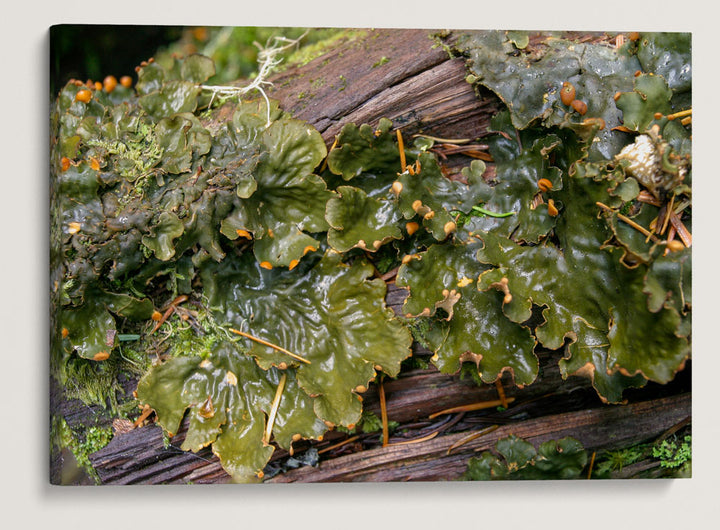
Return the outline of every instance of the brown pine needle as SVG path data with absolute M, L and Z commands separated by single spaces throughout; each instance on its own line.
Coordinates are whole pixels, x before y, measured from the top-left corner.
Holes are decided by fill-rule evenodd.
M 319 171 L 321 173 L 327 168 L 329 156 L 330 154 L 336 146 L 338 141 L 337 136 L 336 136 L 333 143 L 328 152 L 328 155 L 326 156 L 324 161 Z
M 148 418 L 153 411 L 149 404 L 145 404 L 142 411 L 141 415 L 137 418 L 133 424 L 133 428 L 135 428 L 139 426 L 144 420 Z
M 397 129 L 396 131 L 398 142 L 398 147 L 400 156 L 401 168 L 401 173 L 404 173 L 406 170 L 406 160 L 402 135 L 400 129 Z
M 437 142 L 450 144 L 454 144 L 459 145 L 469 143 L 472 139 L 450 139 L 440 138 L 428 135 L 420 134 L 416 134 L 412 136 L 415 138 L 420 137 L 429 139 Z
M 388 427 L 388 421 L 385 396 L 384 387 L 383 383 L 384 375 L 381 374 L 379 381 L 378 390 L 380 400 L 381 414 L 382 427 L 383 439 L 382 446 L 385 447 L 388 445 L 389 430 Z
M 395 442 L 389 445 L 393 446 L 404 445 L 419 443 L 432 439 L 438 435 L 440 431 L 435 431 L 424 437 L 399 442 Z
M 637 200 L 640 202 L 653 205 L 659 207 L 661 206 L 661 202 L 657 199 L 650 193 L 644 190 L 643 190 L 637 195 Z
M 318 454 L 322 454 L 330 451 L 337 448 L 342 447 L 342 446 L 355 441 L 359 439 L 361 435 L 354 435 L 338 443 L 320 450 L 318 450 Z
M 263 441 L 266 445 L 269 444 L 276 415 L 280 402 L 284 388 L 287 376 L 287 372 L 284 372 L 281 377 L 271 407 L 263 439 Z
M 667 229 L 668 224 L 670 220 L 670 214 L 673 210 L 674 205 L 675 195 L 672 195 L 669 204 L 666 209 L 662 227 L 660 231 L 660 235 L 664 234 Z
M 171 305 L 163 314 L 161 318 L 158 320 L 153 328 L 150 332 L 149 335 L 151 335 L 161 327 L 163 323 L 167 320 L 174 311 L 175 307 Z
M 500 379 L 495 380 L 495 385 L 498 392 L 499 397 L 503 407 L 506 409 L 508 408 L 508 404 L 502 383 Z
M 693 115 L 692 114 L 692 109 L 688 109 L 686 110 L 677 112 L 666 116 L 668 120 L 673 120 L 677 118 L 680 118 Z
M 596 453 L 597 452 L 593 451 L 587 475 L 587 479 L 591 479 L 592 472 L 596 455 Z
M 149 334 L 152 334 L 159 329 L 162 325 L 171 315 L 175 310 L 178 305 L 184 302 L 188 299 L 188 295 L 180 295 L 173 300 L 168 306 L 164 312 L 161 318 L 157 321 L 155 325 Z
M 467 405 L 450 408 L 430 415 L 428 417 L 429 419 L 433 419 L 441 415 L 454 413 L 457 412 L 467 412 L 497 407 L 498 406 L 504 406 L 502 400 L 491 400 Z M 506 399 L 506 404 L 510 404 L 516 399 L 511 397 Z
M 242 336 L 258 343 L 269 347 L 286 354 L 295 359 L 307 364 L 311 364 L 310 361 L 283 348 L 259 338 L 253 336 L 241 331 L 229 327 L 229 331 Z
M 685 246 L 689 248 L 692 244 L 692 236 L 680 219 L 680 217 L 674 212 L 670 212 L 670 222 L 672 226 L 676 231 Z
M 448 456 L 454 448 L 455 449 L 471 441 L 481 437 L 499 428 L 499 425 L 493 425 L 486 428 L 476 432 L 474 432 L 463 438 L 450 446 L 447 451 Z
M 600 202 L 596 202 L 596 205 L 607 211 L 611 213 L 616 213 L 617 217 L 624 222 L 642 233 L 655 242 L 659 242 L 659 239 L 653 234 L 645 228 L 638 224 L 636 222 L 622 214 L 614 212 L 611 208 L 604 204 Z

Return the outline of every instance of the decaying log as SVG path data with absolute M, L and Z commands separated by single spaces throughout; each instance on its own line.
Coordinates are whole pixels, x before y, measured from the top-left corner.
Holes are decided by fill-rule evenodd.
M 282 108 L 315 127 L 329 146 L 345 123 L 374 124 L 382 117 L 388 118 L 407 135 L 419 133 L 446 138 L 477 138 L 486 133 L 490 119 L 500 108 L 499 100 L 492 95 L 480 100 L 469 83 L 464 81 L 466 74 L 464 59 L 451 57 L 431 36 L 438 32 L 431 30 L 406 30 L 380 29 L 367 31 L 365 36 L 339 46 L 328 53 L 299 68 L 293 68 L 271 79 L 275 87 L 269 91 L 270 97 L 280 100 Z
M 384 381 L 389 419 L 399 423 L 409 437 L 420 437 L 435 429 L 441 431 L 435 438 L 419 443 L 381 447 L 378 434 L 362 435 L 354 450 L 324 453 L 320 466 L 298 468 L 270 478 L 270 482 L 453 480 L 461 476 L 475 451 L 490 448 L 498 439 L 513 433 L 537 445 L 545 440 L 574 436 L 590 451 L 613 448 L 652 439 L 690 415 L 689 381 L 655 395 L 650 388 L 632 393 L 628 406 L 603 406 L 586 378 L 573 377 L 563 380 L 557 364 L 562 352 L 539 351 L 540 373 L 536 382 L 523 388 L 513 386 L 509 373 L 502 377 L 506 395 L 516 399 L 508 410 L 453 414 L 452 419 L 429 421 L 428 415 L 452 407 L 499 398 L 495 385 L 480 385 L 430 368 L 405 371 L 395 380 Z M 376 123 L 381 117 L 390 118 L 406 137 L 421 133 L 437 137 L 478 139 L 486 133 L 490 119 L 501 106 L 496 96 L 479 97 L 465 78 L 464 58 L 451 58 L 445 49 L 430 38 L 431 30 L 383 30 L 368 30 L 364 36 L 346 42 L 302 67 L 292 68 L 274 77 L 269 96 L 280 101 L 281 108 L 317 127 L 329 147 L 345 123 Z M 174 438 L 165 439 L 159 426 L 151 424 L 115 436 L 108 446 L 89 457 L 103 484 L 225 483 L 230 480 L 209 447 L 194 454 L 180 450 L 188 425 L 187 418 Z M 84 422 L 85 405 L 53 399 L 52 409 L 73 421 Z M 321 443 L 298 442 L 295 448 L 297 454 L 311 447 L 321 451 L 349 437 L 332 430 Z M 448 448 L 472 431 L 499 424 L 498 429 L 447 454 Z M 366 409 L 380 416 L 377 385 L 373 384 L 363 396 Z M 390 284 L 387 303 L 397 311 L 406 293 Z M 270 463 L 282 461 L 288 453 L 277 449 Z M 413 352 L 422 358 L 430 353 L 414 343 Z M 390 444 L 404 440 L 398 430 L 390 439 Z M 106 414 L 99 423 L 112 421 Z
M 270 482 L 291 482 L 414 481 L 450 480 L 460 478 L 467 468 L 467 460 L 478 451 L 491 449 L 498 439 L 514 434 L 537 446 L 546 441 L 571 436 L 579 440 L 587 450 L 610 449 L 634 444 L 658 435 L 690 415 L 690 395 L 685 395 L 615 407 L 606 407 L 554 415 L 503 426 L 481 437 L 462 445 L 448 454 L 448 450 L 455 444 L 467 437 L 468 433 L 451 434 L 411 445 L 392 445 L 349 455 L 324 462 L 316 468 L 306 467 L 292 470 L 270 480 Z

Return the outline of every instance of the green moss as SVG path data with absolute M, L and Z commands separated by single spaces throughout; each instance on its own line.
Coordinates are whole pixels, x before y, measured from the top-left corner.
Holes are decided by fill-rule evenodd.
M 64 419 L 55 417 L 51 431 L 51 443 L 54 448 L 60 449 L 67 448 L 72 452 L 76 460 L 78 466 L 86 472 L 96 483 L 100 482 L 99 478 L 90 461 L 89 456 L 103 448 L 113 439 L 112 427 L 100 427 L 96 426 L 84 427 L 73 430 Z
M 676 469 L 689 468 L 691 463 L 692 455 L 691 445 L 692 443 L 692 436 L 688 434 L 679 439 L 677 436 L 664 440 L 659 444 L 653 447 L 652 452 L 652 456 L 660 460 L 660 464 L 662 468 L 671 469 Z
M 285 69 L 293 66 L 300 67 L 323 55 L 331 51 L 339 45 L 346 42 L 351 42 L 360 39 L 367 34 L 367 31 L 350 29 L 328 29 L 326 30 L 316 30 L 312 34 L 317 36 L 326 35 L 326 37 L 313 43 L 302 46 L 296 51 L 289 55 L 285 63 Z
M 383 56 L 376 62 L 372 65 L 372 68 L 375 68 L 383 65 L 390 61 L 386 56 Z

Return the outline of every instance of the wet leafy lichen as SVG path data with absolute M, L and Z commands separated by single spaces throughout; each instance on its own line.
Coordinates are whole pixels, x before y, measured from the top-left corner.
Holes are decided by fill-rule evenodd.
M 153 408 L 164 431 L 175 435 L 184 417 L 190 426 L 182 449 L 194 451 L 210 445 L 235 481 L 258 481 L 276 445 L 289 450 L 298 439 L 320 439 L 330 427 L 351 429 L 363 419 L 361 395 L 380 372 L 395 377 L 410 354 L 411 330 L 433 351 L 432 363 L 447 374 L 472 366 L 479 380 L 492 383 L 508 370 L 518 385 L 531 384 L 538 375 L 537 348 L 562 349 L 561 373 L 590 378 L 601 399 L 619 404 L 626 388 L 670 381 L 691 356 L 691 139 L 687 125 L 673 114 L 687 109 L 691 70 L 680 65 L 689 57 L 689 40 L 650 34 L 622 48 L 503 32 L 482 32 L 463 37 L 455 51 L 469 58 L 470 80 L 494 91 L 508 107 L 493 118 L 486 138 L 495 171 L 493 181 L 486 181 L 486 164 L 477 160 L 452 180 L 445 177 L 427 139 L 406 147 L 391 121 L 344 125 L 329 153 L 317 130 L 287 115 L 270 99 L 242 100 L 203 84 L 215 71 L 212 60 L 199 56 L 147 64 L 140 68 L 136 89 L 92 90 L 89 100 L 72 81 L 60 91 L 52 116 L 51 251 L 53 318 L 52 371 L 63 384 L 71 382 L 73 366 L 100 372 L 120 357 L 122 337 L 134 336 L 133 350 L 154 353 L 153 367 L 143 365 L 137 400 Z M 483 473 L 507 476 L 557 461 L 567 442 L 535 452 L 516 440 L 503 441 L 504 463 L 492 455 L 480 457 Z M 386 285 L 377 275 L 399 265 L 396 284 L 409 291 L 399 320 L 385 305 Z M 577 460 L 546 471 L 564 478 L 580 464 L 580 451 L 572 451 Z M 585 106 L 562 101 L 568 83 Z

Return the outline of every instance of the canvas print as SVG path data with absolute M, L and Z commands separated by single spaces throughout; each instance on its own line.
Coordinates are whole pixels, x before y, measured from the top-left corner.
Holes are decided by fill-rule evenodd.
M 691 477 L 692 85 L 691 34 L 677 33 L 414 29 L 96 26 L 62 25 L 51 27 L 50 126 L 50 483 L 72 485 L 629 479 Z

